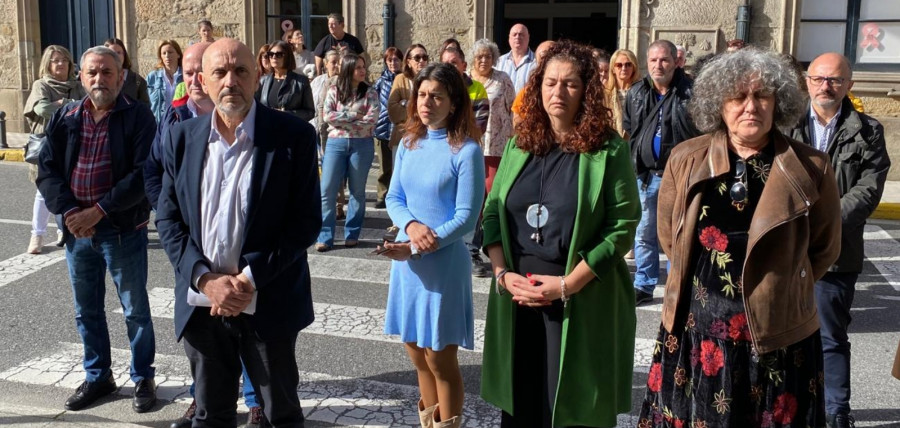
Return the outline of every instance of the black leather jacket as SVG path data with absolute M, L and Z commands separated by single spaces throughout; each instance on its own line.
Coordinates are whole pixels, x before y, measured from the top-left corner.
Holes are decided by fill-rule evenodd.
M 289 70 L 278 93 L 277 100 L 270 100 L 269 95 L 270 89 L 275 76 L 271 73 L 264 75 L 260 80 L 260 86 L 255 96 L 257 102 L 274 109 L 278 109 L 292 114 L 306 121 L 308 121 L 315 117 L 315 110 L 310 83 L 307 77 Z
M 857 273 L 862 271 L 864 255 L 864 245 L 863 234 L 866 221 L 879 204 L 890 165 L 890 161 L 886 148 L 883 126 L 874 118 L 856 111 L 849 98 L 845 97 L 842 103 L 841 111 L 832 140 L 828 144 L 827 149 L 836 176 L 841 202 L 842 234 L 841 254 L 829 271 Z M 808 111 L 801 119 L 799 124 L 786 134 L 794 139 L 814 146 Z
M 681 142 L 701 135 L 692 122 L 687 110 L 687 105 L 692 96 L 693 80 L 679 68 L 674 73 L 670 89 L 662 99 L 663 110 L 662 142 L 659 159 L 649 163 L 647 154 L 652 148 L 658 116 L 657 103 L 657 93 L 649 76 L 634 84 L 627 93 L 624 106 L 623 128 L 631 137 L 630 143 L 633 160 L 637 174 L 641 176 L 649 172 L 661 176 L 672 147 Z

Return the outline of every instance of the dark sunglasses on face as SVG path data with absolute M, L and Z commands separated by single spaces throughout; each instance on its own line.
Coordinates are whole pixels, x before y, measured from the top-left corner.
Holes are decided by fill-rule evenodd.
M 429 56 L 427 54 L 425 55 L 417 55 L 411 56 L 411 58 L 414 62 L 427 61 L 429 60 Z
M 633 66 L 633 64 L 629 62 L 630 63 L 617 63 L 614 65 L 616 69 L 617 68 L 632 68 Z
M 744 204 L 747 202 L 748 190 L 748 186 L 746 182 L 746 164 L 744 160 L 739 158 L 736 162 L 735 167 L 735 181 L 731 187 L 729 193 L 733 204 Z
M 277 51 L 270 51 L 267 53 L 267 57 L 272 58 L 283 58 L 285 54 L 283 53 L 285 52 Z

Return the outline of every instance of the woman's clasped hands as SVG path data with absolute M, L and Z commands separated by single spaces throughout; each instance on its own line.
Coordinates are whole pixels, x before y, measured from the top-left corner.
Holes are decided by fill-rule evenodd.
M 562 290 L 560 286 L 560 276 L 541 275 L 528 273 L 524 276 L 514 272 L 508 272 L 501 277 L 500 283 L 512 296 L 512 300 L 523 306 L 535 307 L 548 306 L 553 301 L 561 298 Z

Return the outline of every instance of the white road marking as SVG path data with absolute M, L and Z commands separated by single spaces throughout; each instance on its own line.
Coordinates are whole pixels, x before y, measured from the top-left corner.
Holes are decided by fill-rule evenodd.
M 353 258 L 319 254 L 309 254 L 308 259 L 310 270 L 310 274 L 313 278 L 374 283 L 383 284 L 388 284 L 390 275 L 391 261 L 382 256 L 362 258 Z M 491 286 L 491 278 L 479 278 L 473 277 L 473 293 L 480 294 L 488 294 Z
M 300 371 L 300 384 L 297 392 L 308 419 L 343 426 L 389 427 L 404 426 L 416 426 L 418 422 L 416 403 L 419 397 L 418 389 L 414 386 Z M 84 380 L 82 361 L 83 352 L 80 344 L 63 343 L 53 354 L 29 360 L 0 373 L 0 379 L 14 382 L 74 389 Z M 156 354 L 157 397 L 161 399 L 171 401 L 190 402 L 189 389 L 191 379 L 187 360 L 184 356 Z M 476 395 L 468 395 L 465 401 L 463 413 L 467 426 L 494 427 L 499 424 L 499 411 L 483 401 Z M 133 385 L 129 378 L 130 351 L 122 349 L 112 349 L 113 374 L 117 384 L 123 386 L 117 394 L 131 396 Z
M 0 219 L 0 223 L 8 224 L 21 225 L 30 226 L 32 225 L 31 221 L 16 220 L 10 219 Z M 55 228 L 57 227 L 55 223 L 56 222 L 51 221 L 48 223 L 48 227 Z
M 0 261 L 0 287 L 3 287 L 38 271 L 61 261 L 65 260 L 65 251 L 56 250 L 48 253 L 35 255 L 24 253 L 2 261 Z
M 900 243 L 896 240 L 894 235 L 900 236 L 897 232 L 889 232 L 876 225 L 865 225 L 864 239 L 865 253 L 871 255 L 869 260 L 881 274 L 886 282 L 896 290 L 900 292 Z

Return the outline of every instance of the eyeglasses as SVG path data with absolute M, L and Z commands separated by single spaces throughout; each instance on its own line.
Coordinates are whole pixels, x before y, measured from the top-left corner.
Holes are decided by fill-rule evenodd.
M 746 162 L 740 158 L 736 161 L 735 170 L 735 181 L 731 187 L 729 193 L 732 200 L 732 205 L 736 206 L 740 211 L 747 202 L 748 190 L 748 185 L 746 181 Z
M 427 61 L 429 60 L 429 56 L 427 54 L 425 55 L 416 55 L 409 57 L 415 62 Z
M 284 52 L 280 51 L 270 51 L 267 53 L 267 57 L 270 58 L 283 58 L 285 54 Z
M 68 64 L 68 60 L 64 59 L 52 59 L 51 58 L 50 63 L 55 64 Z
M 847 79 L 839 77 L 810 76 L 807 77 L 809 81 L 816 86 L 820 86 L 827 82 L 831 86 L 835 88 L 839 88 L 844 84 Z
M 629 62 L 627 63 L 616 63 L 614 64 L 615 68 L 632 68 L 633 66 L 633 64 Z

